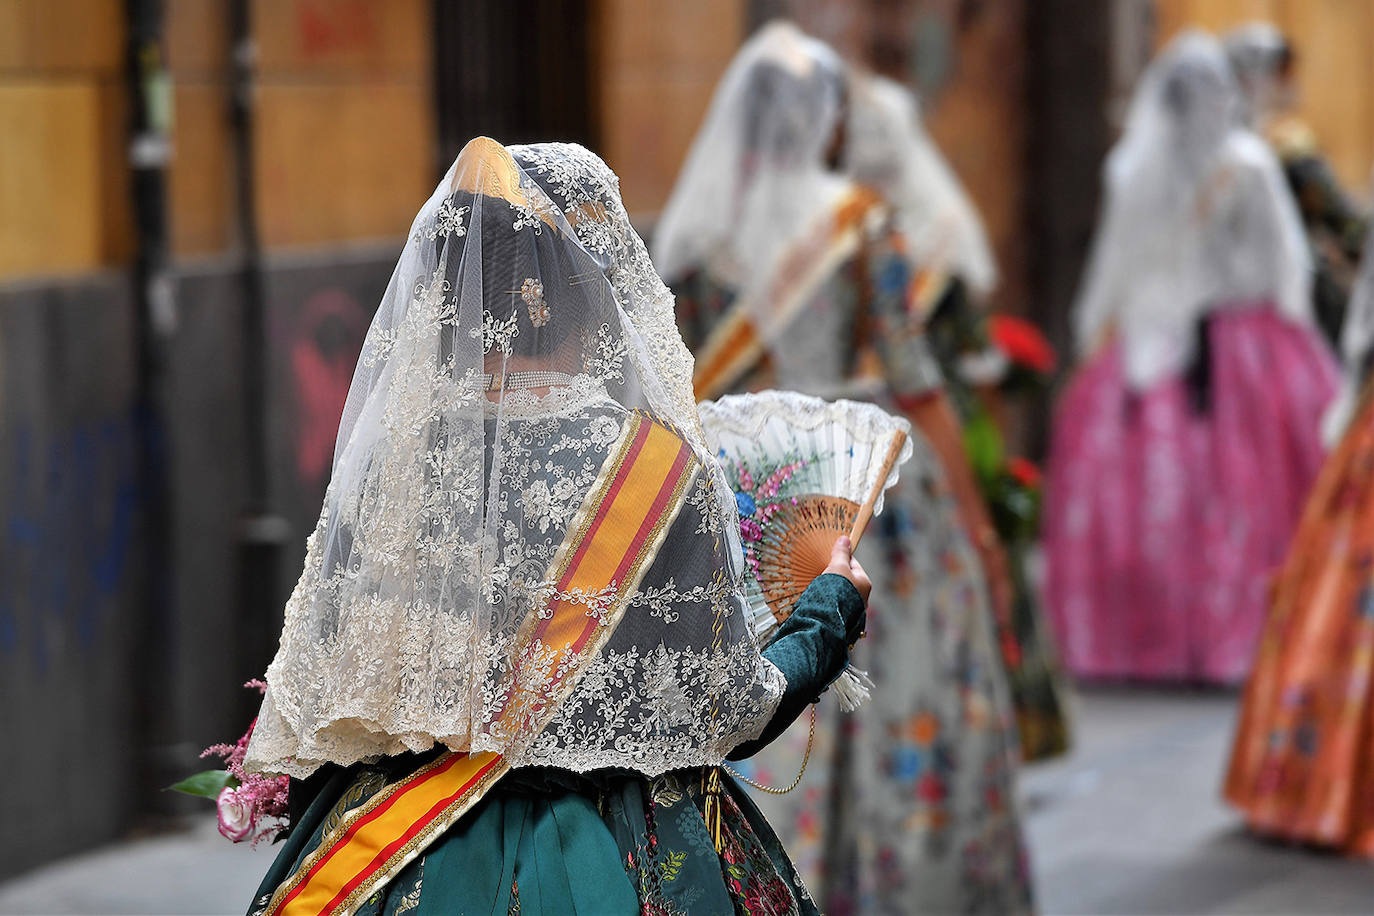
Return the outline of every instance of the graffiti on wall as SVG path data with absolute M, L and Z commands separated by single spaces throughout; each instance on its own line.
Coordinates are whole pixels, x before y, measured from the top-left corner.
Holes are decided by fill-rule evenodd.
M 316 293 L 304 302 L 291 342 L 289 359 L 297 413 L 295 450 L 296 470 L 302 483 L 322 487 L 331 468 L 338 426 L 370 317 L 352 296 L 340 289 L 330 288 Z
M 86 652 L 98 646 L 100 633 L 117 606 L 131 562 L 139 501 L 136 423 L 131 413 L 77 424 L 53 434 L 21 419 L 6 430 L 0 465 L 9 469 L 3 484 L 3 528 L 0 539 L 0 655 L 26 654 L 41 674 L 56 655 L 74 649 Z
M 296 6 L 296 27 L 299 38 L 298 48 L 307 58 L 318 58 L 351 51 L 371 51 L 378 44 L 379 35 L 375 20 L 378 5 L 370 0 L 334 0 L 328 3 L 317 0 L 299 0 Z

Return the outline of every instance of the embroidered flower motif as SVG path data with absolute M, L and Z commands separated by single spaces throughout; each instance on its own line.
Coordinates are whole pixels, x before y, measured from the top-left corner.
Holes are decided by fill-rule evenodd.
M 526 303 L 532 324 L 537 328 L 543 327 L 549 322 L 551 315 L 550 311 L 544 299 L 544 289 L 541 281 L 535 278 L 526 278 L 523 282 L 521 289 L 521 298 Z
M 614 442 L 620 433 L 620 424 L 610 416 L 598 416 L 591 421 L 588 429 L 591 444 L 597 448 L 603 448 Z
M 542 480 L 535 480 L 521 495 L 522 506 L 530 525 L 538 524 L 542 525 L 542 530 L 547 530 L 553 509 L 554 497 L 546 481 Z
M 543 289 L 542 282 L 535 278 L 527 278 L 522 282 L 521 293 L 521 298 L 528 304 L 532 304 L 543 300 Z
M 484 311 L 482 326 L 470 329 L 469 335 L 475 339 L 480 337 L 483 341 L 484 353 L 490 353 L 495 348 L 509 358 L 513 350 L 512 342 L 519 334 L 515 313 L 505 320 L 498 319 L 489 311 Z
M 423 234 L 431 241 L 436 240 L 441 236 L 451 236 L 455 238 L 459 238 L 465 235 L 467 230 L 463 223 L 464 215 L 470 210 L 468 206 L 456 206 L 452 198 L 448 198 L 440 206 L 435 215 L 434 220 Z M 420 233 L 416 234 L 417 241 Z

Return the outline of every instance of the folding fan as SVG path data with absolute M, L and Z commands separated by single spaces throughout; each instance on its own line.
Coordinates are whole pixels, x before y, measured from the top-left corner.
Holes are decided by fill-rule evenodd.
M 752 630 L 761 645 L 791 612 L 803 590 L 826 568 L 835 539 L 849 533 L 856 547 L 872 515 L 881 511 L 884 492 L 896 483 L 899 466 L 911 456 L 910 424 L 874 405 L 845 400 L 829 401 L 793 392 L 765 391 L 702 402 L 699 406 L 708 444 L 716 450 L 735 494 L 747 568 L 746 587 Z M 844 707 L 853 708 L 869 696 L 866 676 L 851 667 L 834 685 Z

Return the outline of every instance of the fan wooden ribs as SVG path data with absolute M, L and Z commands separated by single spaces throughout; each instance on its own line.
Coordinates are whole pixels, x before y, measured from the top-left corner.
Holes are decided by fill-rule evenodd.
M 849 533 L 860 508 L 859 503 L 839 497 L 810 494 L 797 497 L 795 503 L 786 504 L 773 518 L 757 549 L 759 560 L 758 580 L 766 601 L 780 623 L 789 615 L 806 587 L 826 569 L 835 540 Z

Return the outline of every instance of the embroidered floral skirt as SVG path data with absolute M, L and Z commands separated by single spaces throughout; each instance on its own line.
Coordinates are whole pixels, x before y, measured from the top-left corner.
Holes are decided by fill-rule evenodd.
M 783 796 L 754 795 L 828 916 L 852 914 L 971 913 L 1007 916 L 1032 910 L 1031 886 L 1017 806 L 1015 772 L 1019 742 L 994 622 L 977 556 L 959 524 L 956 506 L 932 452 L 917 438 L 917 452 L 860 546 L 859 556 L 874 582 L 867 637 L 856 647 L 855 664 L 869 672 L 876 685 L 871 700 L 853 714 L 842 714 L 831 695 L 821 698 L 812 757 L 797 790 Z M 739 769 L 766 784 L 783 787 L 796 775 L 808 740 L 806 715 L 785 734 Z
M 746 916 L 817 913 L 769 825 L 728 775 L 723 798 L 724 845 L 718 853 L 703 822 L 703 771 L 679 771 L 651 779 L 638 774 L 605 772 L 583 775 L 552 769 L 516 769 L 501 779 L 484 798 L 362 903 L 356 911 L 363 916 L 555 914 L 573 916 L 613 916 L 637 914 L 740 914 Z M 348 812 L 411 774 L 435 755 L 396 758 L 335 772 L 288 835 L 249 910 L 250 915 L 267 912 L 277 888 L 291 881 L 318 847 L 339 840 L 338 829 Z
M 1334 847 L 1353 854 L 1374 857 L 1374 613 L 1374 403 L 1367 388 L 1362 409 L 1322 469 L 1304 513 L 1293 548 L 1274 581 L 1267 619 L 1255 663 L 1246 687 L 1226 788 L 1226 797 L 1240 808 L 1254 830 L 1281 838 Z

